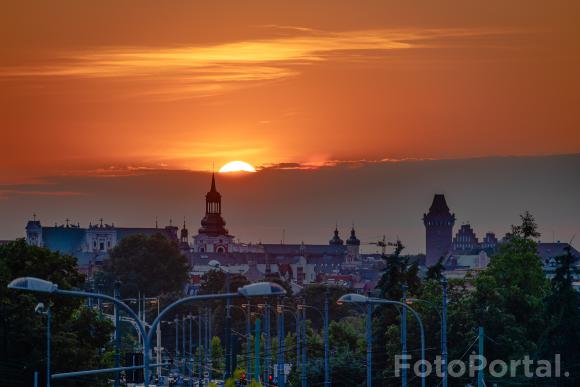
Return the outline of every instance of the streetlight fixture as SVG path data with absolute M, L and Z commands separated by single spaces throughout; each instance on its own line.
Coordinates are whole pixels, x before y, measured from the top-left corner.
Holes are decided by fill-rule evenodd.
M 368 297 L 360 294 L 351 293 L 341 296 L 337 302 L 337 304 L 341 305 L 344 303 L 353 303 L 376 304 L 389 304 L 400 305 L 412 312 L 419 324 L 420 330 L 421 352 L 421 363 L 425 368 L 425 342 L 423 324 L 421 319 L 419 315 L 415 310 L 405 303 L 397 301 L 392 300 L 388 300 L 377 298 Z M 424 387 L 426 386 L 426 372 L 421 372 L 421 386 Z
M 145 380 L 144 383 L 145 387 L 149 387 L 149 373 L 150 361 L 149 357 L 150 345 L 153 335 L 156 331 L 156 328 L 166 314 L 174 308 L 185 303 L 190 302 L 223 299 L 238 297 L 257 297 L 282 296 L 287 293 L 279 284 L 264 282 L 249 284 L 239 288 L 237 293 L 212 294 L 208 295 L 189 296 L 178 300 L 169 305 L 162 310 L 151 325 L 148 334 L 143 323 L 132 309 L 125 303 L 113 297 L 104 294 L 70 290 L 64 290 L 58 289 L 58 285 L 48 281 L 33 277 L 22 277 L 14 280 L 8 284 L 8 288 L 18 290 L 88 298 L 93 297 L 107 300 L 114 303 L 127 311 L 137 324 L 138 329 L 144 339 L 143 356 L 144 366 L 143 364 Z M 86 375 L 104 372 L 103 370 L 93 370 L 68 373 L 66 376 L 78 376 L 79 374 Z

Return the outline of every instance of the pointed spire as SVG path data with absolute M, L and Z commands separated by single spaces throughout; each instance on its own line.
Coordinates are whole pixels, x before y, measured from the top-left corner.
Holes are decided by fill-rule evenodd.
M 217 192 L 215 180 L 215 174 L 216 173 L 212 172 L 212 179 L 210 192 Z

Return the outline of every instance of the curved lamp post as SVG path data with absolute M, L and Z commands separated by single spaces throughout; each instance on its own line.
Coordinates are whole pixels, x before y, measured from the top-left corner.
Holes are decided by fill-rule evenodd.
M 425 341 L 423 325 L 422 321 L 418 313 L 412 308 L 406 304 L 402 302 L 369 297 L 359 294 L 352 293 L 341 296 L 337 303 L 340 305 L 344 303 L 351 303 L 374 304 L 389 304 L 400 305 L 412 312 L 419 324 L 420 330 L 421 352 L 421 356 L 422 364 L 425 365 Z M 426 373 L 422 371 L 421 376 L 421 386 L 424 387 L 426 386 Z
M 124 309 L 137 323 L 138 329 L 144 339 L 143 357 L 144 365 L 144 383 L 145 387 L 149 387 L 149 373 L 150 361 L 149 357 L 150 345 L 153 336 L 156 332 L 156 328 L 166 314 L 171 310 L 180 305 L 190 302 L 240 297 L 271 296 L 282 296 L 287 293 L 279 284 L 264 282 L 250 284 L 243 287 L 239 288 L 237 293 L 212 294 L 208 295 L 191 296 L 180 299 L 169 305 L 160 312 L 152 324 L 147 334 L 143 323 L 131 308 L 121 301 L 115 298 L 104 294 L 70 290 L 64 290 L 58 289 L 58 285 L 48 281 L 33 277 L 22 277 L 14 280 L 9 283 L 8 288 L 12 289 L 77 297 L 83 297 L 87 298 L 91 297 L 104 299 L 112 302 Z M 84 371 L 83 374 L 86 375 L 91 371 Z

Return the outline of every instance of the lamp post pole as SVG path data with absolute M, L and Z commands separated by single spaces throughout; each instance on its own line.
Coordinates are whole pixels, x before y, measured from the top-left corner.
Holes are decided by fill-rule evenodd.
M 226 298 L 226 308 L 225 335 L 226 357 L 225 378 L 226 380 L 232 376 L 232 342 L 231 319 L 231 298 Z M 229 270 L 225 271 L 226 279 L 226 293 L 230 293 L 231 279 Z
M 367 371 L 366 375 L 367 379 L 367 387 L 372 387 L 372 304 L 368 303 L 366 313 L 366 328 L 367 350 Z
M 203 348 L 203 344 L 204 342 L 202 338 L 202 316 L 200 311 L 198 317 L 199 318 L 198 331 L 198 348 L 199 352 L 198 357 L 198 386 L 202 387 L 202 382 L 203 372 L 202 365 L 204 360 L 205 352 Z
M 442 286 L 442 326 L 441 337 L 442 359 L 442 367 L 443 383 L 443 387 L 447 387 L 448 383 L 447 360 L 448 355 L 447 350 L 447 287 L 448 283 L 446 278 L 443 278 L 441 282 Z
M 186 316 L 182 315 L 182 352 L 181 356 L 182 360 L 182 373 L 183 377 L 185 377 L 185 373 L 186 361 L 187 357 L 186 356 L 186 345 L 185 336 L 186 332 L 185 321 L 185 317 Z
M 302 362 L 301 383 L 302 387 L 307 387 L 307 369 L 306 365 L 307 357 L 307 337 L 306 314 L 306 307 L 302 307 L 302 333 L 303 337 L 302 352 Z
M 407 337 L 406 333 L 407 319 L 407 308 L 403 306 L 402 310 L 401 325 L 401 333 L 402 355 L 405 362 L 407 359 Z M 401 380 L 402 382 L 402 387 L 407 387 L 407 371 L 406 367 L 403 367 Z M 407 291 L 408 287 L 406 284 L 402 286 L 402 301 L 406 306 L 407 300 Z
M 194 364 L 193 345 L 193 328 L 192 330 L 193 322 L 193 317 L 191 314 L 188 316 L 189 320 L 189 356 L 188 360 L 189 368 L 188 366 L 189 382 L 189 386 L 193 386 L 193 368 Z
M 277 308 L 277 323 L 278 327 L 277 331 L 278 339 L 278 358 L 277 377 L 278 387 L 285 387 L 285 375 L 284 342 L 284 321 L 283 304 L 279 304 Z
M 296 368 L 297 374 L 300 370 L 301 359 L 301 314 L 299 310 L 296 310 L 296 323 Z
M 46 370 L 47 384 L 46 382 L 47 387 L 51 387 L 51 307 L 50 303 L 48 303 L 47 312 L 46 311 L 47 319 L 47 355 Z
M 175 368 L 179 370 L 179 321 L 177 317 L 174 318 L 175 330 Z
M 251 380 L 251 324 L 251 305 L 248 300 L 246 305 L 247 309 L 246 318 L 246 366 L 246 375 L 249 383 Z
M 264 342 L 265 349 L 264 374 L 264 384 L 269 385 L 269 378 L 271 374 L 271 333 L 270 310 L 270 305 L 267 303 L 265 303 L 264 318 L 265 344 Z
M 258 383 L 260 378 L 259 355 L 260 348 L 261 326 L 261 320 L 257 317 L 255 322 L 254 349 L 254 378 Z
M 120 367 L 120 312 L 118 305 L 114 303 L 114 323 L 115 327 L 114 338 L 114 364 L 115 368 Z M 114 296 L 117 300 L 120 298 L 120 282 L 115 280 L 114 289 Z M 114 387 L 119 387 L 120 383 L 120 372 L 116 371 L 115 374 L 115 378 Z
M 330 387 L 330 382 L 329 361 L 329 336 L 328 307 L 329 309 L 328 300 L 328 291 L 325 292 L 324 309 L 324 387 Z

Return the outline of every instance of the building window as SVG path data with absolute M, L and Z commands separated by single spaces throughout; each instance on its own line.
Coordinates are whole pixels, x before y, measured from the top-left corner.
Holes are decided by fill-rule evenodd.
M 100 251 L 104 251 L 105 247 L 104 249 L 104 242 L 100 242 L 99 245 L 99 249 Z

